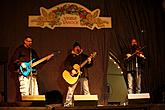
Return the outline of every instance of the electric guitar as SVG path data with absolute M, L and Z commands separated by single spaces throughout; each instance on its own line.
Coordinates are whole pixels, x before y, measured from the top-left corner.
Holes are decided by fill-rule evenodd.
M 88 58 L 92 58 L 95 57 L 96 53 L 95 51 L 93 54 L 92 54 L 81 64 L 80 65 L 76 64 L 73 65 L 74 71 L 75 69 L 77 74 L 75 75 L 71 75 L 71 73 L 69 71 L 65 70 L 64 71 L 62 74 L 62 75 L 64 79 L 67 83 L 72 84 L 76 83 L 79 78 L 79 76 L 80 76 L 82 72 L 80 71 L 80 67 L 81 69 L 87 62 L 88 64 Z
M 48 55 L 45 57 L 44 57 L 41 59 L 33 63 L 31 62 L 35 59 L 30 60 L 32 61 L 27 62 L 23 62 L 26 67 L 27 68 L 23 68 L 21 64 L 19 68 L 19 69 L 23 76 L 24 74 L 25 77 L 29 76 L 30 72 L 32 71 L 32 67 L 33 67 L 48 59 L 49 59 L 53 56 L 54 56 L 53 52 L 52 54 Z

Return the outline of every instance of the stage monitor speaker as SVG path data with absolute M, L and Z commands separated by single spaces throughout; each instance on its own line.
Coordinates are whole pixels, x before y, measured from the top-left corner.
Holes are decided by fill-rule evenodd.
M 18 100 L 17 105 L 20 106 L 41 106 L 45 105 L 45 95 L 24 95 L 26 96 L 22 96 L 22 100 L 19 102 Z
M 140 93 L 138 94 L 128 94 L 128 104 L 145 104 L 150 103 L 150 94 L 148 93 Z
M 57 90 L 51 90 L 53 91 L 46 92 L 45 96 L 46 100 L 46 104 L 62 104 L 63 102 L 63 97 L 61 93 Z
M 123 105 L 128 101 L 127 96 L 127 88 L 123 73 L 124 73 L 122 65 L 121 65 L 119 60 L 117 59 L 113 53 L 109 52 L 108 70 L 107 71 L 107 85 L 108 91 L 107 89 L 108 99 L 108 103 L 114 105 L 112 104 Z
M 98 96 L 96 95 L 74 95 L 73 99 L 74 97 L 74 106 L 97 106 L 98 102 Z
M 45 101 L 45 95 L 24 95 L 26 96 L 22 96 L 22 101 Z

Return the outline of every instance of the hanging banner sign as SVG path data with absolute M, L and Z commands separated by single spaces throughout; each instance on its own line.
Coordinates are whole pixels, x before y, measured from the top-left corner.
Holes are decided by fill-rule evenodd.
M 29 16 L 28 19 L 28 26 L 31 27 L 39 27 L 43 28 L 47 27 L 51 29 L 53 29 L 57 27 L 76 27 L 87 28 L 92 30 L 96 27 L 97 29 L 106 28 L 112 28 L 111 17 L 99 17 L 100 13 L 100 9 L 96 9 L 93 11 L 91 11 L 85 7 L 79 4 L 75 3 L 63 3 L 48 9 L 47 9 L 43 7 L 40 8 L 40 14 L 42 15 L 36 16 Z

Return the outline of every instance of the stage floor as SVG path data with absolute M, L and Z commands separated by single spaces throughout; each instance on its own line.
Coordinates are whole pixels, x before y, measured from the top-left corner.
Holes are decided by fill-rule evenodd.
M 5 105 L 1 105 L 0 110 L 95 110 L 93 109 L 102 110 L 164 110 L 165 108 L 165 104 L 131 104 L 124 106 L 117 105 L 119 106 L 110 105 L 102 106 L 104 105 L 100 106 L 83 106 L 67 107 L 63 107 L 63 106 L 59 104 L 55 104 L 48 106 L 27 106 L 29 107 L 18 106 L 18 104 L 3 104 Z

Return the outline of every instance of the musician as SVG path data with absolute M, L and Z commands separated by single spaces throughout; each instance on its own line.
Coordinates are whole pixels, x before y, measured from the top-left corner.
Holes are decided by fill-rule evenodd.
M 141 74 L 143 73 L 144 67 L 144 61 L 145 57 L 142 49 L 139 45 L 136 39 L 134 38 L 132 38 L 131 41 L 131 45 L 129 49 L 127 55 L 126 53 L 125 65 L 126 63 L 127 74 L 128 88 L 128 92 L 129 94 L 136 93 L 140 93 L 141 91 Z
M 37 68 L 30 68 L 26 67 L 29 66 L 24 63 L 27 62 L 34 62 L 38 60 L 39 58 L 36 51 L 32 48 L 32 40 L 31 36 L 25 36 L 24 41 L 23 39 L 23 44 L 16 48 L 12 57 L 11 58 L 9 65 L 9 70 L 13 75 L 15 79 L 16 83 L 16 100 L 20 100 L 21 98 L 21 96 L 28 95 L 39 95 L 37 80 Z M 30 70 L 30 72 L 28 76 L 24 76 L 22 73 L 21 74 L 20 67 L 22 67 L 22 70 Z M 48 60 L 51 58 L 46 59 Z
M 90 95 L 89 87 L 88 82 L 88 68 L 92 66 L 93 65 L 93 61 L 88 55 L 84 54 L 83 50 L 81 48 L 80 44 L 77 42 L 76 41 L 73 45 L 72 51 L 71 52 L 66 58 L 64 62 L 65 68 L 66 70 L 70 72 L 70 73 L 73 77 L 77 75 L 77 71 L 73 66 L 74 64 L 78 64 L 79 65 L 85 61 L 86 60 L 89 62 L 79 70 L 81 70 L 81 72 L 82 72 L 80 77 L 76 83 L 74 84 L 69 85 L 67 94 L 66 98 L 66 102 L 64 103 L 64 107 L 68 107 L 72 106 L 72 99 L 74 92 L 75 89 L 79 81 L 81 85 L 81 93 L 82 91 L 84 95 Z

